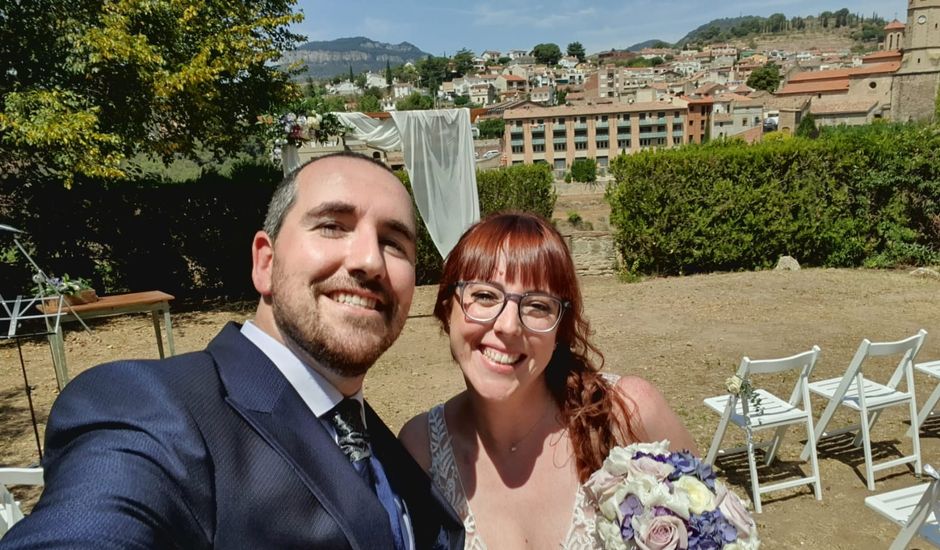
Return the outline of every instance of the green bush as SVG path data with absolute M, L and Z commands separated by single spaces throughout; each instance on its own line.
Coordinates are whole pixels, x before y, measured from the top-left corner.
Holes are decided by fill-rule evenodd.
M 642 273 L 675 274 L 770 267 L 780 255 L 789 254 L 805 265 L 834 266 L 935 264 L 940 253 L 940 132 L 931 126 L 877 124 L 864 127 L 825 129 L 817 140 L 798 138 L 768 141 L 748 146 L 726 139 L 704 145 L 619 156 L 610 165 L 614 181 L 607 190 L 617 246 L 625 264 Z
M 181 299 L 230 298 L 252 298 L 256 295 L 250 278 L 251 260 L 248 247 L 255 232 L 261 228 L 270 196 L 282 176 L 280 168 L 265 161 L 236 161 L 222 173 L 207 169 L 196 179 L 173 181 L 152 175 L 133 181 L 105 181 L 77 178 L 71 191 L 54 181 L 24 185 L 13 177 L 0 178 L 0 221 L 28 232 L 21 240 L 45 272 L 88 278 L 100 294 L 161 289 Z M 548 166 L 516 166 L 476 174 L 482 215 L 505 209 L 533 211 L 549 219 L 556 201 Z M 32 285 L 30 268 L 10 239 L 0 244 L 0 295 L 9 296 L 28 293 Z M 419 223 L 417 275 L 420 284 L 435 283 L 440 275 L 441 260 L 423 224 Z M 399 175 L 406 185 L 406 174 Z
M 597 179 L 597 165 L 595 159 L 577 159 L 573 161 L 571 168 L 571 176 L 574 181 L 584 183 L 595 183 Z

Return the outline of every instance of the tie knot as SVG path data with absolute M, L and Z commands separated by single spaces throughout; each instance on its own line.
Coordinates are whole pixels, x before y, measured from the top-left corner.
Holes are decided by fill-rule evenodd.
M 331 410 L 331 420 L 336 431 L 338 445 L 350 461 L 355 462 L 367 458 L 371 455 L 368 442 L 368 437 L 362 417 L 360 402 L 354 399 L 345 398 Z

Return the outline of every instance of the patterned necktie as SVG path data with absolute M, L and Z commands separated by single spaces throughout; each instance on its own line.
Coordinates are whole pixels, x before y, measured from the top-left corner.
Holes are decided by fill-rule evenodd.
M 336 431 L 338 445 L 360 475 L 366 482 L 369 487 L 373 488 L 374 482 L 368 460 L 371 455 L 366 429 L 363 422 L 360 402 L 354 399 L 345 398 L 332 410 L 330 419 Z
M 330 413 L 330 419 L 336 431 L 338 445 L 367 484 L 375 493 L 387 513 L 391 524 L 394 547 L 398 550 L 403 550 L 407 547 L 404 542 L 404 529 L 401 522 L 401 513 L 396 502 L 394 494 L 384 473 L 376 474 L 370 461 L 372 455 L 365 426 L 362 418 L 361 405 L 356 399 L 344 398 Z M 377 463 L 380 470 L 382 465 Z

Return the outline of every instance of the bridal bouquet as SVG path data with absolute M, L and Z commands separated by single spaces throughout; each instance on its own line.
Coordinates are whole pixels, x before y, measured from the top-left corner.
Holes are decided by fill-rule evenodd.
M 669 452 L 668 441 L 613 448 L 601 468 L 591 476 L 585 486 L 600 511 L 596 520 L 598 534 L 604 548 L 613 550 L 642 549 L 646 550 L 689 549 L 751 550 L 760 547 L 755 523 L 743 502 L 715 477 L 711 467 L 688 452 Z

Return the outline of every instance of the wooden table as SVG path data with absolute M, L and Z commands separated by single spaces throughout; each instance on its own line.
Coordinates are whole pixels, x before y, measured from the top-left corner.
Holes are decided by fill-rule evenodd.
M 63 305 L 59 322 L 75 321 L 79 318 L 83 320 L 126 314 L 151 312 L 160 359 L 165 357 L 160 325 L 160 315 L 163 314 L 168 351 L 171 356 L 175 354 L 169 303 L 175 297 L 162 291 L 147 291 L 143 292 L 103 296 L 96 302 L 78 305 Z M 60 390 L 66 385 L 69 379 L 66 365 L 64 339 L 60 324 L 54 334 L 49 337 L 53 352 L 53 360 L 57 380 Z M 54 313 L 54 308 L 39 307 L 45 313 Z

